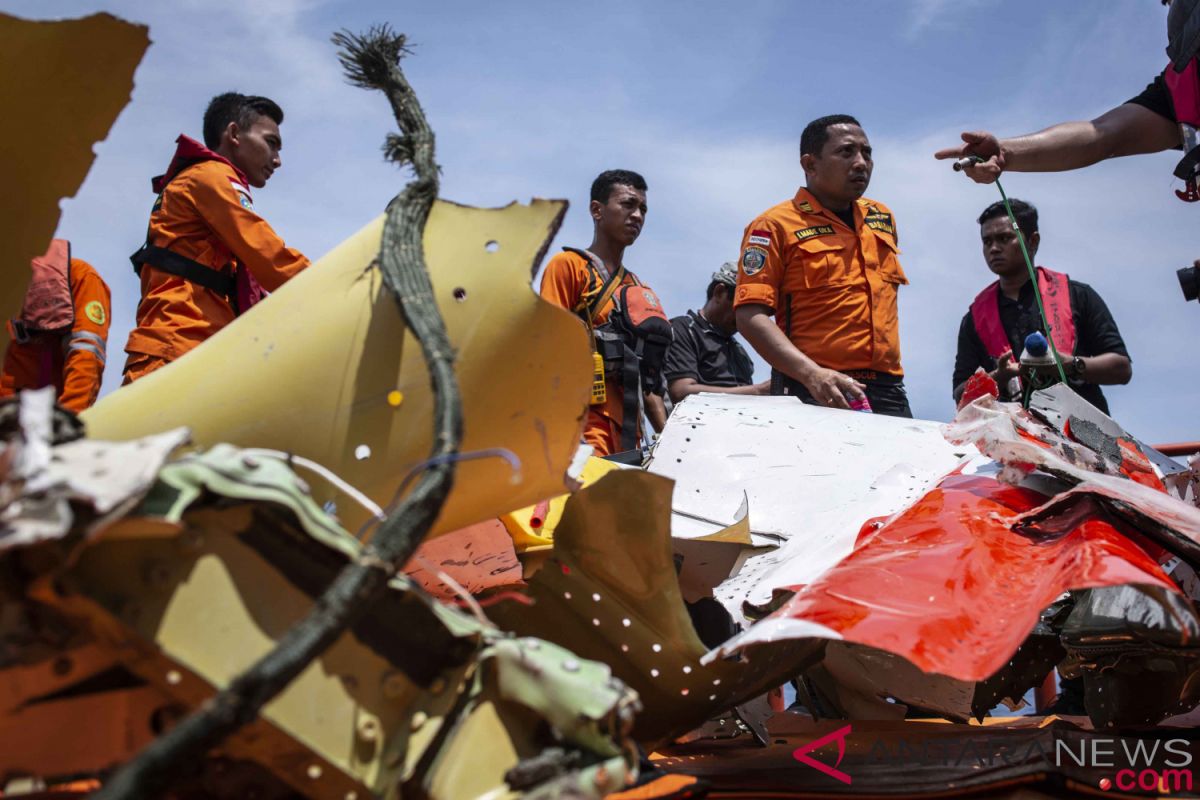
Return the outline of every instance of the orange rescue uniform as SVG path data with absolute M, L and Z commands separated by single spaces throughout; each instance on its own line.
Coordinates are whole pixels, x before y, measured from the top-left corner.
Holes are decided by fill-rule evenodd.
M 552 257 L 545 268 L 540 289 L 541 296 L 548 301 L 577 314 L 583 314 L 588 302 L 600 293 L 602 284 L 583 256 L 569 252 L 561 252 Z M 620 451 L 621 431 L 623 419 L 623 388 L 620 382 L 606 377 L 606 403 L 588 406 L 583 436 L 586 443 L 592 446 L 599 457 Z M 616 304 L 611 298 L 598 311 L 593 324 L 604 325 Z M 637 283 L 635 276 L 627 270 L 619 287 Z
M 0 398 L 10 397 L 20 390 L 41 388 L 50 385 L 55 387 L 59 405 L 77 413 L 91 406 L 98 397 L 105 363 L 107 338 L 110 324 L 111 304 L 109 287 L 89 263 L 72 257 L 69 262 L 68 276 L 74 316 L 70 329 L 59 333 L 35 333 L 26 342 L 10 341 L 5 351 L 3 369 L 0 375 Z
M 217 156 L 183 168 L 168 181 L 155 202 L 150 219 L 147 242 L 229 275 L 246 268 L 266 291 L 273 291 L 309 265 L 308 258 L 288 246 L 254 210 L 245 176 L 229 162 Z M 141 297 L 136 316 L 136 325 L 124 350 L 130 355 L 125 368 L 126 384 L 184 355 L 230 323 L 237 316 L 227 297 L 147 264 L 141 268 Z
M 842 371 L 868 370 L 901 377 L 897 303 L 898 285 L 909 283 L 899 263 L 895 221 L 889 209 L 881 203 L 861 197 L 853 206 L 855 229 L 851 230 L 834 212 L 824 209 L 812 194 L 802 187 L 793 198 L 765 211 L 745 228 L 734 306 L 757 304 L 772 308 L 776 322 L 792 343 L 821 367 Z

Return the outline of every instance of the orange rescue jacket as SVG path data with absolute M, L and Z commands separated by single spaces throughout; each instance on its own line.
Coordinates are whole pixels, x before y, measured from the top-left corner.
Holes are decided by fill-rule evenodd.
M 764 212 L 744 230 L 734 306 L 758 304 L 772 308 L 776 322 L 792 343 L 820 366 L 836 370 L 871 370 L 901 376 L 897 304 L 898 286 L 909 283 L 899 263 L 895 221 L 888 207 L 862 197 L 853 206 L 855 225 L 853 231 L 835 213 L 823 208 L 813 195 L 802 187 L 793 198 Z
M 10 341 L 5 351 L 3 369 L 0 373 L 0 398 L 13 396 L 17 391 L 54 385 L 59 405 L 78 413 L 92 405 L 98 397 L 104 369 L 111 308 L 109 288 L 91 265 L 80 259 L 70 258 L 68 244 L 56 239 L 49 252 L 34 264 L 35 274 L 20 318 L 9 323 Z
M 167 173 L 155 179 L 152 184 L 158 196 L 152 209 L 146 247 L 174 254 L 226 279 L 229 287 L 236 286 L 237 271 L 244 269 L 267 291 L 273 291 L 310 264 L 307 258 L 287 245 L 254 210 L 246 176 L 226 159 L 185 136 L 178 137 L 178 148 Z M 135 325 L 125 348 L 132 358 L 142 355 L 173 361 L 206 340 L 234 319 L 233 291 L 209 289 L 192 280 L 153 266 L 153 260 L 145 260 L 140 268 L 141 294 Z
M 552 303 L 577 314 L 602 290 L 602 282 L 588 264 L 586 257 L 575 252 L 562 252 L 553 256 L 547 264 L 541 281 L 540 296 Z M 603 405 L 588 406 L 583 435 L 584 440 L 593 447 L 597 456 L 610 455 L 621 450 L 621 432 L 624 415 L 622 384 L 613 377 L 606 376 L 606 399 Z M 595 312 L 594 324 L 601 325 L 607 322 L 615 307 L 614 301 L 611 297 Z M 620 286 L 637 285 L 636 277 L 626 270 Z

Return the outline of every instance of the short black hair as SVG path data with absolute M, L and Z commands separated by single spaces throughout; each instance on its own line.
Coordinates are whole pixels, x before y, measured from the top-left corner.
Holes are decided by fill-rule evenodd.
M 647 185 L 644 178 L 639 174 L 630 170 L 617 169 L 613 170 L 607 170 L 598 175 L 591 185 L 590 200 L 607 203 L 615 186 L 620 185 L 625 185 L 642 192 L 647 191 Z
M 1011 197 L 1009 201 L 1018 226 L 1027 242 L 1034 233 L 1038 232 L 1038 211 L 1031 203 Z M 997 201 L 986 208 L 976 221 L 981 225 L 990 220 L 999 217 L 1007 218 L 1008 214 L 1002 201 Z
M 234 92 L 228 92 L 215 97 L 210 101 L 203 118 L 203 135 L 205 146 L 215 150 L 220 144 L 222 134 L 230 122 L 236 122 L 240 128 L 248 128 L 259 115 L 266 115 L 277 124 L 282 124 L 284 115 L 280 106 L 268 98 L 260 96 L 249 96 Z
M 836 114 L 822 117 L 812 121 L 803 130 L 800 141 L 800 155 L 809 154 L 819 155 L 829 138 L 828 128 L 834 125 L 843 124 L 851 124 L 862 128 L 861 123 L 852 116 L 844 114 Z

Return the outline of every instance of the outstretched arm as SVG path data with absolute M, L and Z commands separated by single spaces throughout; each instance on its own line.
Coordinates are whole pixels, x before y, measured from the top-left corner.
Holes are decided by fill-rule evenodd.
M 1127 102 L 1090 121 L 1063 122 L 1038 132 L 1000 140 L 989 132 L 963 132 L 963 145 L 936 151 L 935 159 L 956 159 L 971 155 L 981 158 L 982 162 L 964 167 L 963 171 L 978 183 L 994 182 L 1003 170 L 1030 172 L 1066 171 L 1088 166 L 1109 158 L 1162 151 L 1180 145 L 1179 128 L 1168 119 L 1140 105 Z

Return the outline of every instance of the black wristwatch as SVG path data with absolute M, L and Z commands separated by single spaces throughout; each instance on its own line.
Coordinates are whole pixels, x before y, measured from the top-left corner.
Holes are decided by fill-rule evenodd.
M 1086 369 L 1086 363 L 1081 356 L 1077 355 L 1073 357 L 1071 364 L 1072 368 L 1072 377 L 1083 382 Z

